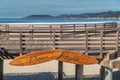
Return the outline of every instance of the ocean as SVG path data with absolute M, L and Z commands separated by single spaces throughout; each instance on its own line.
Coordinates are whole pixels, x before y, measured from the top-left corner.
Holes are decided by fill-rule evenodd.
M 50 22 L 54 23 L 55 22 L 59 23 L 60 22 L 119 22 L 120 20 L 110 19 L 105 19 L 107 20 L 103 19 L 71 19 L 57 18 L 47 18 L 33 19 L 27 19 L 13 18 L 0 18 L 0 23 L 45 23 Z

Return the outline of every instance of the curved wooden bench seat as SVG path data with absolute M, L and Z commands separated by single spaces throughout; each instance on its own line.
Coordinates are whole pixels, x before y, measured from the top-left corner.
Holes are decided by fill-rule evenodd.
M 93 64 L 97 64 L 98 62 L 97 60 L 91 57 L 86 55 L 79 52 L 75 52 L 66 50 L 42 50 L 44 51 L 40 51 L 29 53 L 17 58 L 10 62 L 11 65 L 18 66 L 22 66 L 33 65 L 46 62 L 54 59 L 61 61 L 70 63 L 75 64 L 81 64 L 86 65 Z
M 92 64 L 96 64 L 99 62 L 97 60 L 89 56 L 79 52 L 75 52 L 66 50 L 62 50 L 62 54 L 63 52 L 62 56 L 60 56 L 57 60 L 70 63 L 75 64 L 80 64 L 87 65 Z

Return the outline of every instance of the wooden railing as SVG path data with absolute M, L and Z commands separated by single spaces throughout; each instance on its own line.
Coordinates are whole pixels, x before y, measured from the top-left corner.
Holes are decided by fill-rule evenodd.
M 0 48 L 5 50 L 11 55 L 18 56 L 18 52 L 20 54 L 28 53 L 29 52 L 42 50 L 47 49 L 64 49 L 76 51 L 79 51 L 83 53 L 87 54 L 96 58 L 104 58 L 108 52 L 109 53 L 111 51 L 118 51 L 119 49 L 120 44 L 119 43 L 119 28 L 116 26 L 119 26 L 115 23 L 105 23 L 103 24 L 81 24 L 77 25 L 73 24 L 67 25 L 47 25 L 42 27 L 41 25 L 28 25 L 24 26 L 12 25 L 4 25 L 0 27 Z

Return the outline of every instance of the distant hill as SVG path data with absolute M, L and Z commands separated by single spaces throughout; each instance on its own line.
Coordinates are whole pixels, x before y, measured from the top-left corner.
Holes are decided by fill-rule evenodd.
M 39 18 L 53 18 L 55 16 L 47 15 L 32 15 L 24 17 L 26 19 L 33 19 L 36 18 L 34 19 Z
M 29 19 L 33 19 L 34 17 L 34 19 L 41 18 L 109 18 L 107 19 L 112 18 L 117 18 L 118 19 L 119 18 L 120 20 L 120 11 L 107 11 L 109 12 L 104 12 L 94 13 L 90 13 L 76 14 L 63 14 L 58 16 L 44 15 L 31 15 L 23 18 Z

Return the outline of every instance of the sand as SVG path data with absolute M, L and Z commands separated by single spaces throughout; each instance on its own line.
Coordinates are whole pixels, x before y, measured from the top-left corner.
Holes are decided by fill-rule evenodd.
M 9 65 L 9 62 L 12 60 L 4 60 L 4 80 L 34 80 L 32 79 L 37 80 L 57 80 L 58 76 L 58 64 L 57 66 L 58 61 L 56 60 L 51 61 L 44 63 L 36 65 L 28 66 L 13 66 Z M 75 66 L 74 64 L 64 63 L 64 79 L 69 80 L 74 80 L 75 72 Z M 99 65 L 86 65 L 88 66 L 84 66 L 84 75 L 88 75 L 96 77 L 96 75 L 99 75 L 100 67 Z M 96 78 L 94 79 L 96 79 L 100 78 L 98 77 Z M 92 78 L 91 76 L 89 79 Z

